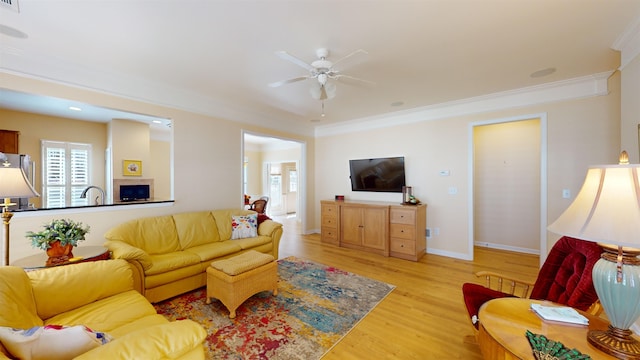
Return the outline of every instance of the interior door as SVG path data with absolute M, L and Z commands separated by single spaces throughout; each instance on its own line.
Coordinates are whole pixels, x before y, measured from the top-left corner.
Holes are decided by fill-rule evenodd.
M 298 175 L 296 165 L 296 163 L 282 163 L 283 185 L 283 196 L 284 202 L 283 206 L 285 210 L 286 214 L 295 214 L 297 211 Z
M 283 200 L 283 183 L 282 168 L 279 163 L 270 163 L 268 167 L 268 182 L 269 196 L 270 198 L 267 207 L 267 214 L 274 216 L 284 215 L 285 211 Z

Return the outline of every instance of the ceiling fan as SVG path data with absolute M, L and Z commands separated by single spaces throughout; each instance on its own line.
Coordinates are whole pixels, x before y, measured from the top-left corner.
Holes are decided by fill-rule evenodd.
M 372 85 L 374 83 L 370 81 L 343 74 L 338 70 L 334 68 L 335 65 L 357 54 L 369 54 L 361 49 L 355 51 L 334 62 L 327 60 L 329 54 L 329 50 L 325 48 L 320 48 L 315 51 L 318 59 L 309 64 L 285 51 L 277 51 L 276 55 L 285 60 L 287 60 L 309 71 L 309 75 L 297 77 L 268 84 L 271 87 L 278 87 L 282 85 L 309 79 L 316 79 L 316 81 L 310 90 L 312 97 L 318 100 L 324 100 L 334 98 L 336 89 L 335 84 L 328 82 L 328 80 L 348 80 Z

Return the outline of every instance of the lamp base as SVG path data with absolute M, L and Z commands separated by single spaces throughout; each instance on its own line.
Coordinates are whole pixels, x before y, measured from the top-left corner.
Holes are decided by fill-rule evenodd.
M 3 262 L 3 266 L 9 266 L 9 239 L 10 221 L 13 215 L 13 213 L 9 211 L 7 205 L 6 207 L 7 202 L 5 200 L 5 204 L 2 210 L 1 216 L 4 227 L 3 249 L 4 257 Z
M 593 330 L 588 332 L 587 339 L 590 344 L 602 351 L 619 359 L 640 359 L 640 342 L 632 337 L 632 331 L 620 329 L 610 325 L 608 330 Z

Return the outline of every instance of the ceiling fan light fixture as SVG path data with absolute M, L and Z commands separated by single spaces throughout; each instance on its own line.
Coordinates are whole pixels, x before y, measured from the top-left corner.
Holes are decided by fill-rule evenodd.
M 282 85 L 314 78 L 314 84 L 310 87 L 310 92 L 313 99 L 320 100 L 332 99 L 336 94 L 336 86 L 328 81 L 331 80 L 341 81 L 345 79 L 352 81 L 356 81 L 373 84 L 372 82 L 343 74 L 339 70 L 334 69 L 334 65 L 357 54 L 367 54 L 367 52 L 361 49 L 353 52 L 333 62 L 327 60 L 330 51 L 324 47 L 316 50 L 317 59 L 310 64 L 284 51 L 277 51 L 276 55 L 299 66 L 304 68 L 309 71 L 308 75 L 275 82 L 268 85 L 271 87 L 278 87 Z
M 335 84 L 333 83 L 328 83 L 324 85 L 325 90 L 327 94 L 328 99 L 331 99 L 335 97 L 337 88 Z
M 327 74 L 322 73 L 320 74 L 319 74 L 317 78 L 319 83 L 322 85 L 325 85 L 327 82 L 328 77 Z
M 331 83 L 327 83 L 326 85 L 322 85 L 319 83 L 314 83 L 310 88 L 310 93 L 313 99 L 318 100 L 327 100 L 331 99 L 335 97 L 337 88 L 335 84 Z M 324 98 L 323 95 L 323 87 L 324 89 Z

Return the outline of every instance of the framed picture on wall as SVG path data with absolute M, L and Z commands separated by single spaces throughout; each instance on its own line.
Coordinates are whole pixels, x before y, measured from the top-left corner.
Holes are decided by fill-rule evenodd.
M 123 160 L 123 176 L 142 176 L 142 161 L 138 160 Z

